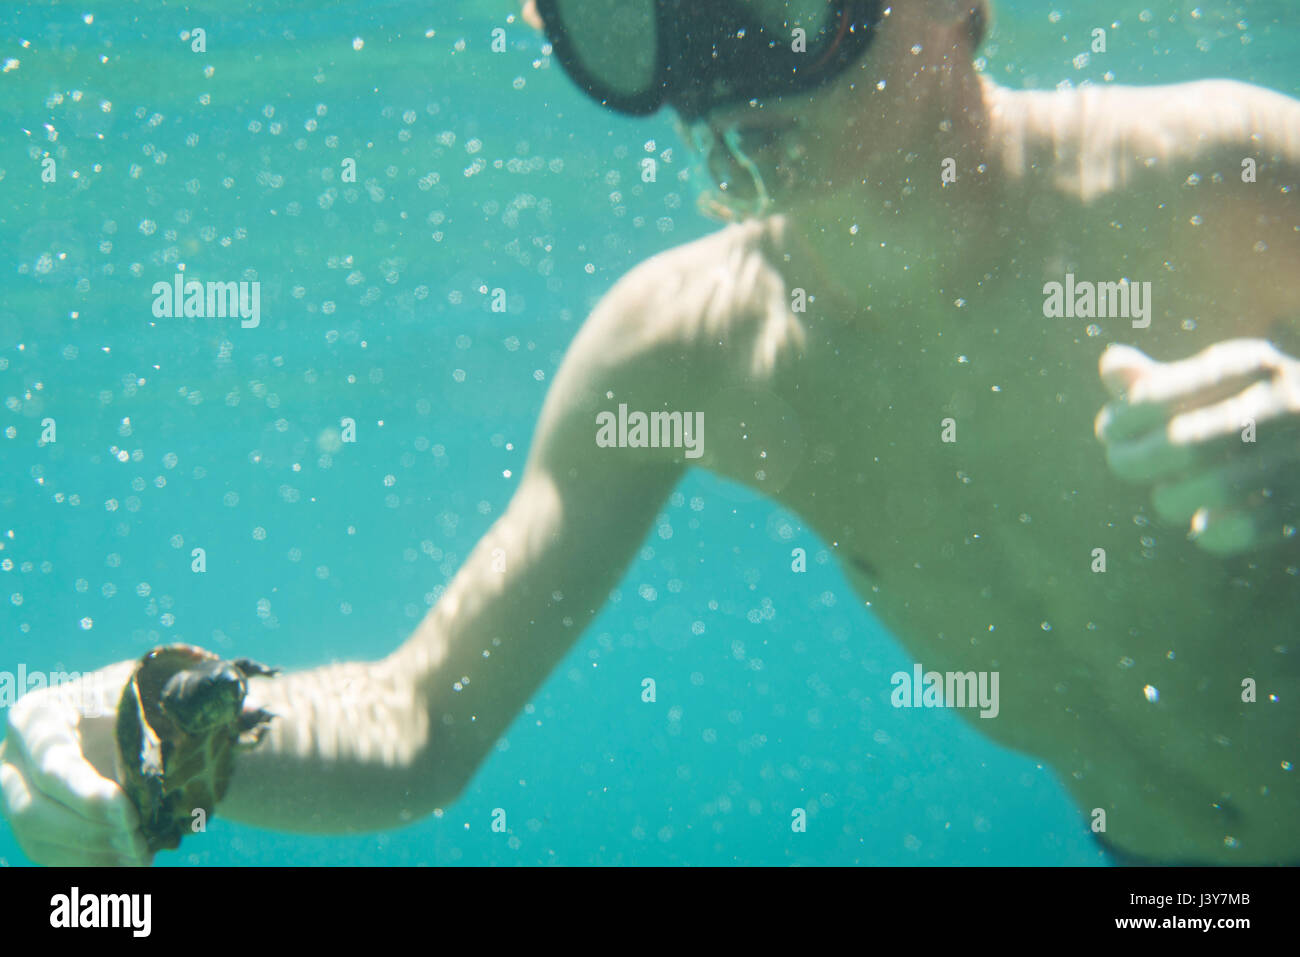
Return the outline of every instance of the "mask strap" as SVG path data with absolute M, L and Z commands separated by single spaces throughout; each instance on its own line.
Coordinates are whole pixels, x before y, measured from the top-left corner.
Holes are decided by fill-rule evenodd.
M 848 29 L 850 18 L 847 6 L 841 13 L 840 23 L 835 37 L 830 46 L 812 67 L 812 73 L 819 72 L 829 61 L 834 55 L 840 46 Z

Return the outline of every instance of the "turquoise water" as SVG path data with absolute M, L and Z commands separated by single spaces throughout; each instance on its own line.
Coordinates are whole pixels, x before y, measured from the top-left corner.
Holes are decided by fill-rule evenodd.
M 666 116 L 634 120 L 607 115 L 578 95 L 508 3 L 388 3 L 296 3 L 281 11 L 235 2 L 38 4 L 0 9 L 0 654 L 0 670 L 84 671 L 180 640 L 293 668 L 384 655 L 402 641 L 511 497 L 549 381 L 588 310 L 616 278 L 647 256 L 717 228 L 694 212 L 698 181 Z M 746 490 L 694 472 L 678 487 L 611 602 L 553 674 L 454 807 L 401 831 L 339 839 L 267 833 L 221 819 L 158 864 L 1106 864 L 1050 768 L 988 742 L 946 710 L 894 711 L 886 677 L 912 662 L 855 598 L 818 539 L 794 517 Z M 1160 83 L 1224 75 L 1300 95 L 1300 19 L 1292 1 L 1110 3 L 1110 53 L 1084 61 L 1095 5 L 998 0 L 985 70 L 1009 86 L 1051 87 L 1061 82 Z M 183 265 L 195 277 L 261 281 L 261 326 L 247 331 L 230 319 L 154 319 L 151 286 Z M 348 415 L 368 431 L 364 452 L 334 449 L 327 432 Z M 636 162 L 671 149 L 654 191 L 641 186 Z M 0 822 L 0 863 L 27 863 Z M 808 574 L 789 574 L 791 543 L 809 549 Z M 510 310 L 494 314 L 482 289 L 507 288 Z M 791 835 L 789 807 L 809 809 L 808 833 Z M 208 550 L 208 575 L 189 572 L 190 547 Z M 192 52 L 183 32 L 205 28 L 208 52 Z M 489 830 L 494 807 L 507 808 L 511 834 Z M 58 422 L 58 443 L 37 445 L 44 418 Z M 640 702 L 642 677 L 658 680 L 658 704 Z M 357 183 L 339 181 L 342 158 L 357 159 Z M 495 26 L 506 28 L 507 52 L 489 50 Z M 56 181 L 41 182 L 45 157 L 56 160 Z

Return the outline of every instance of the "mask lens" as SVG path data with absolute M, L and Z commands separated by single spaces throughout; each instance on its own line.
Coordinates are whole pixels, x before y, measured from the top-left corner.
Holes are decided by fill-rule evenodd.
M 657 39 L 654 0 L 557 0 L 555 7 L 559 23 L 567 38 L 568 45 L 580 68 L 605 92 L 621 96 L 637 95 L 649 91 L 656 83 Z
M 805 33 L 808 49 L 812 50 L 828 39 L 836 20 L 836 4 L 821 0 L 747 0 L 744 5 L 752 9 L 764 31 L 789 39 L 795 29 L 802 29 Z

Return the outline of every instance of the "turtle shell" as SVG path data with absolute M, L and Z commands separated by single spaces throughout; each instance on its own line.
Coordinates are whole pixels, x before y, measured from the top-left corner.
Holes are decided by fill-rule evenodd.
M 190 831 L 195 810 L 202 809 L 206 819 L 227 791 L 236 750 L 257 745 L 273 717 L 262 709 L 244 709 L 248 677 L 273 674 L 277 671 L 247 659 L 225 660 L 199 647 L 177 644 L 153 649 L 139 661 L 124 689 L 118 707 L 116 731 L 119 781 L 138 809 L 142 828 L 151 852 L 179 847 L 182 836 Z

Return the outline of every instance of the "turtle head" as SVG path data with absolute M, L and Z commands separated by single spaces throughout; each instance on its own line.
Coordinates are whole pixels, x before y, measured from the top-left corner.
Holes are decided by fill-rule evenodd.
M 162 711 L 184 731 L 190 734 L 201 733 L 223 724 L 232 725 L 236 723 L 247 689 L 242 673 L 228 662 L 212 662 L 201 666 L 180 671 L 167 680 L 160 695 L 159 702 Z

